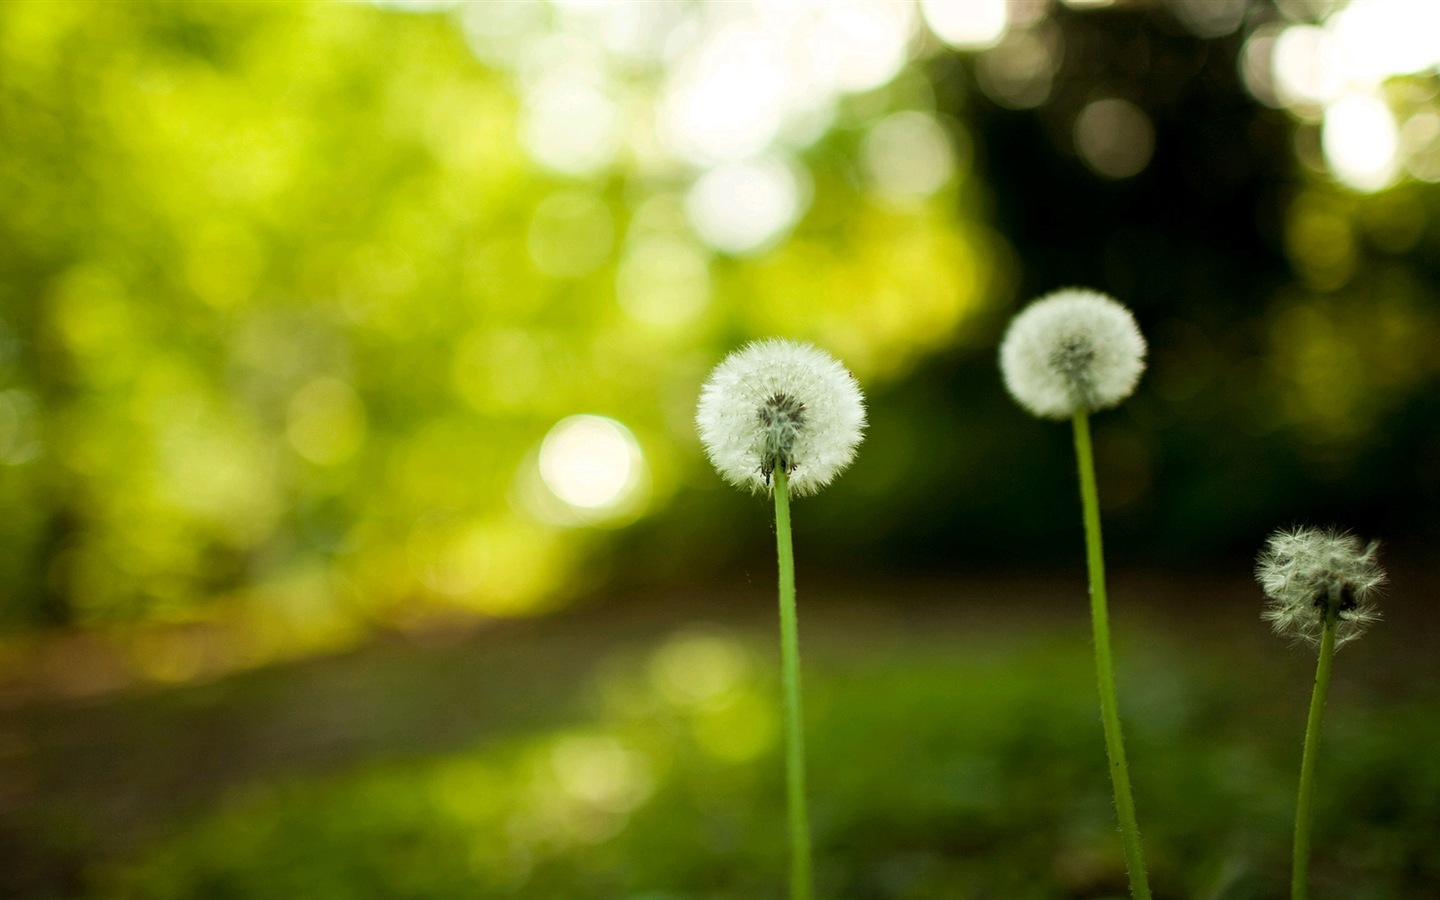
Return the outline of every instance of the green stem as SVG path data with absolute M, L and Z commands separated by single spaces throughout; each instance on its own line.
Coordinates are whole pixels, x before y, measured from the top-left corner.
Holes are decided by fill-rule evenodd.
M 1151 896 L 1144 864 L 1118 711 L 1111 653 L 1098 498 L 1087 412 L 1081 409 L 1073 416 L 1074 436 L 1080 480 L 1086 543 L 1099 698 L 1113 790 L 1132 895 L 1135 900 L 1148 900 Z
M 808 820 L 805 802 L 805 774 L 803 728 L 800 688 L 800 673 L 794 566 L 790 521 L 788 478 L 782 466 L 774 470 L 774 487 L 777 549 L 779 569 L 779 600 L 784 708 L 789 835 L 791 848 L 790 900 L 810 900 L 812 893 L 811 857 Z
M 1312 801 L 1315 769 L 1323 712 L 1329 685 L 1335 646 L 1335 636 L 1340 600 L 1337 589 L 1332 589 L 1326 609 L 1313 692 L 1307 722 L 1296 811 L 1292 873 L 1292 900 L 1305 900 L 1308 895 L 1308 865 L 1313 815 Z

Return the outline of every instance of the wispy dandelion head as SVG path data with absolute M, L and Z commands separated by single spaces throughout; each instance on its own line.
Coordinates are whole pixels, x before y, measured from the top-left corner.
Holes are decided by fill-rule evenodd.
M 1387 576 L 1377 562 L 1378 541 L 1363 545 L 1358 537 L 1332 528 L 1299 527 L 1279 530 L 1269 537 L 1257 560 L 1256 577 L 1269 600 L 1262 615 L 1280 633 L 1317 645 L 1322 635 L 1327 612 L 1335 606 L 1337 647 L 1357 638 L 1381 616 L 1373 603 Z
M 1056 291 L 1032 303 L 1014 318 L 1000 347 L 1000 364 L 1006 387 L 1021 406 L 1041 418 L 1065 419 L 1082 410 L 1091 411 L 1113 407 L 1132 394 L 1145 367 L 1146 343 L 1128 309 L 1110 297 L 1091 290 L 1074 288 Z
M 702 388 L 695 420 L 708 457 L 724 479 L 737 486 L 757 492 L 770 490 L 775 469 L 784 470 L 794 495 L 812 494 L 831 482 L 852 461 L 866 422 L 863 396 L 855 379 L 843 365 L 815 346 L 779 339 L 752 342 L 724 358 Z

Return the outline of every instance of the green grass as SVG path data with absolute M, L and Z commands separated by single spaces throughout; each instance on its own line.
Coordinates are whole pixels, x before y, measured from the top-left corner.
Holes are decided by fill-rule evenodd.
M 92 867 L 90 896 L 109 898 L 594 898 L 638 900 L 768 900 L 784 896 L 787 863 L 778 677 L 765 634 L 680 631 L 661 642 L 617 651 L 588 683 L 588 714 L 564 727 L 486 740 L 468 751 L 376 761 L 330 776 L 265 781 L 232 790 L 214 807 L 126 860 Z M 1083 638 L 1066 635 L 990 642 L 918 641 L 858 660 L 823 652 L 807 656 L 806 712 L 817 897 L 841 900 L 1123 897 L 1127 882 L 1106 774 L 1089 648 Z M 1120 704 L 1129 739 L 1136 796 L 1145 813 L 1147 857 L 1157 898 L 1270 898 L 1284 895 L 1305 699 L 1298 661 L 1276 647 L 1273 663 L 1236 669 L 1235 659 L 1123 631 L 1118 636 Z M 1433 695 L 1384 702 L 1355 685 L 1332 698 L 1317 798 L 1313 880 L 1316 898 L 1421 898 L 1440 892 L 1440 768 L 1433 761 L 1440 734 Z

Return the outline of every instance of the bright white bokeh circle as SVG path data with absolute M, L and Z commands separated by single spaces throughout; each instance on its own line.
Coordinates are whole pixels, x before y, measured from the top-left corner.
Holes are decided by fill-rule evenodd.
M 771 154 L 744 162 L 720 166 L 701 175 L 686 197 L 686 214 L 696 233 L 711 247 L 724 252 L 738 255 L 758 252 L 773 246 L 794 224 L 801 214 L 804 199 L 795 168 Z
M 562 420 L 551 429 L 541 445 L 538 462 L 540 478 L 555 497 L 576 510 L 598 512 L 622 509 L 634 500 L 643 483 L 644 460 L 638 443 L 629 429 L 614 419 L 593 415 L 575 415 Z
M 1360 191 L 1371 192 L 1383 189 L 1395 181 L 1400 167 L 1400 135 L 1398 123 L 1385 100 L 1375 93 L 1356 92 L 1344 95 L 1326 107 L 1321 134 L 1321 142 L 1326 164 L 1337 180 Z

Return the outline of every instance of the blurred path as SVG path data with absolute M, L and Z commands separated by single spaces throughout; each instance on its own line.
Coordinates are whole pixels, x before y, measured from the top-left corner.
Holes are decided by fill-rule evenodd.
M 127 853 L 187 813 L 203 811 L 232 789 L 264 779 L 338 772 L 369 761 L 431 755 L 474 747 L 490 738 L 560 725 L 587 716 L 591 676 L 618 653 L 646 650 L 677 629 L 706 622 L 734 630 L 762 649 L 773 643 L 772 591 L 749 584 L 734 592 L 597 600 L 580 610 L 539 620 L 491 623 L 416 637 L 384 635 L 351 652 L 231 675 L 209 684 L 132 690 L 83 701 L 35 697 L 0 713 L 0 895 L 25 895 L 33 887 L 79 886 L 80 862 Z M 929 651 L 1004 653 L 1008 647 L 1058 633 L 1089 641 L 1083 582 L 1077 577 L 1052 579 L 870 585 L 802 585 L 801 631 L 807 668 L 834 671 Z M 1259 622 L 1260 594 L 1248 579 L 1198 584 L 1122 574 L 1114 580 L 1112 606 L 1120 651 L 1135 634 L 1166 633 L 1214 654 L 1217 663 L 1284 650 Z M 1343 676 L 1371 682 L 1380 691 L 1432 689 L 1440 678 L 1434 580 L 1397 575 L 1382 625 L 1347 654 L 1366 663 L 1344 666 Z

